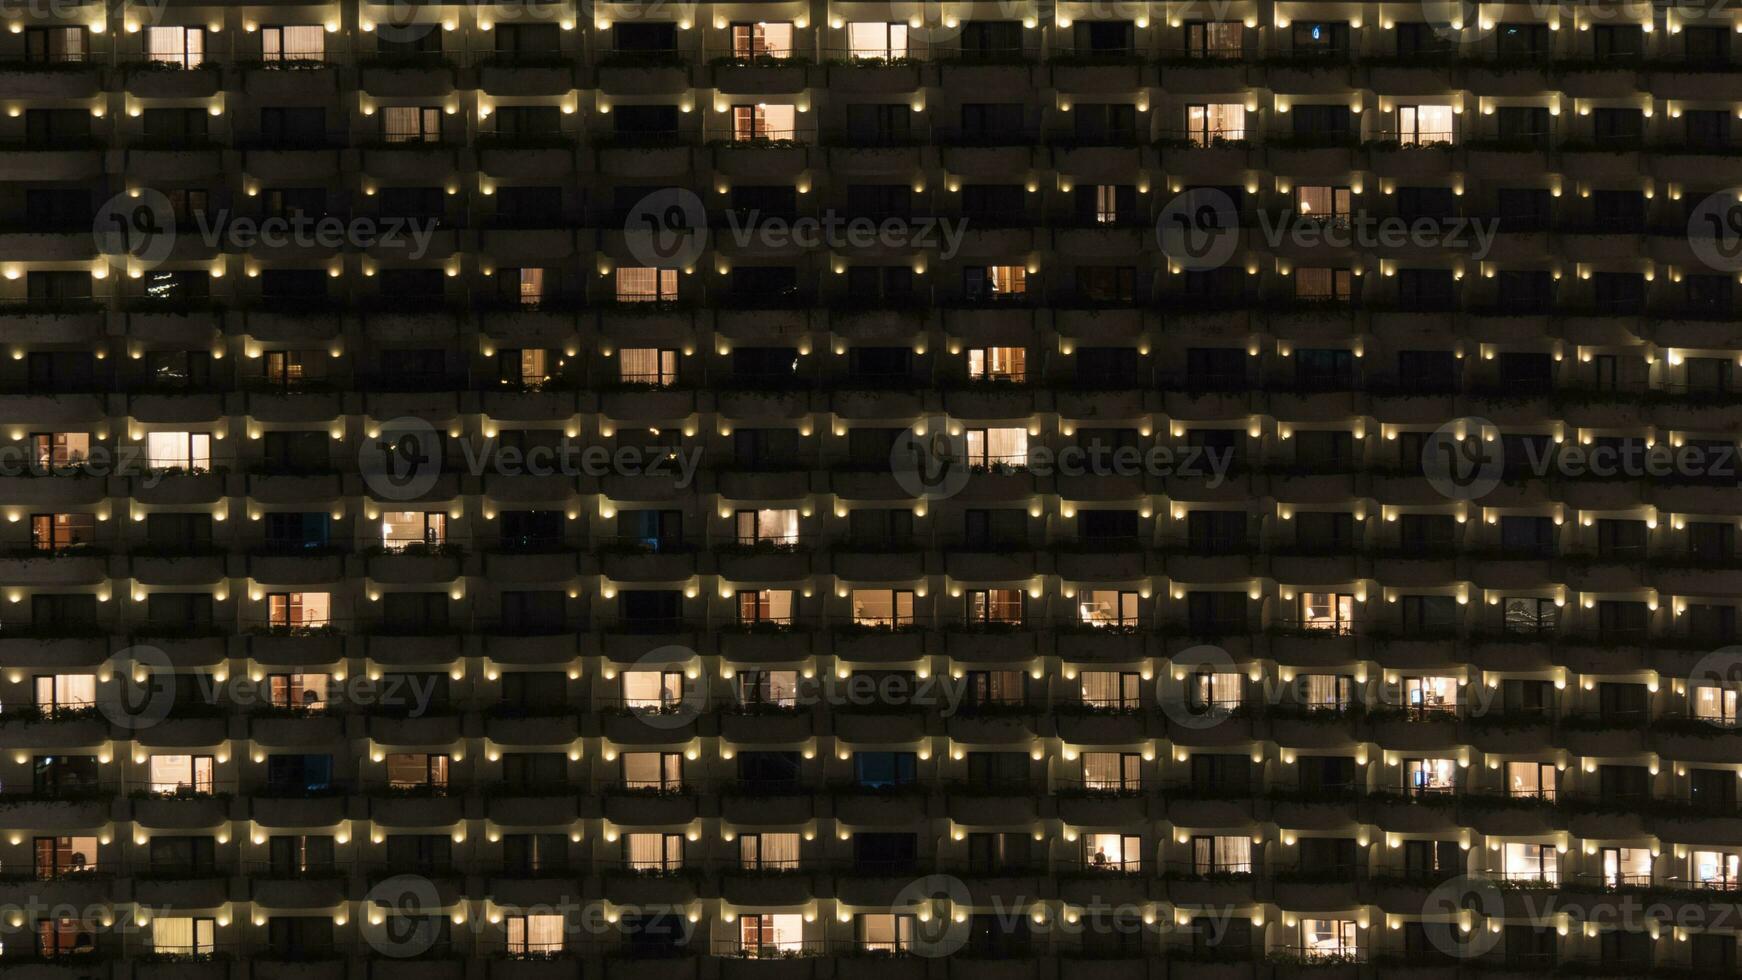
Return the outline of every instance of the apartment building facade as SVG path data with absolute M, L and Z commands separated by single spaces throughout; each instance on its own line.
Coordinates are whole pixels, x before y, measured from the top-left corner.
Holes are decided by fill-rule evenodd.
M 0 536 L 0 968 L 43 977 L 624 977 L 652 968 L 692 977 L 1245 976 L 1583 972 L 1735 974 L 1741 845 L 1736 467 L 1741 79 L 1734 12 L 1669 6 L 1272 2 L 224 4 L 0 8 Z

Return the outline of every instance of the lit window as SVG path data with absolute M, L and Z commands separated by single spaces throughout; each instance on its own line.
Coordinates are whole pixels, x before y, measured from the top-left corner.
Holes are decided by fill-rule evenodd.
M 100 926 L 93 920 L 63 916 L 50 918 L 43 918 L 35 921 L 37 953 L 45 959 L 66 956 L 89 954 L 95 951 L 94 937 Z
M 444 754 L 410 753 L 391 753 L 386 756 L 385 763 L 389 787 L 396 790 L 445 790 L 448 784 L 449 766 L 449 757 Z
M 1084 752 L 1081 756 L 1083 785 L 1085 789 L 1105 792 L 1132 791 L 1141 789 L 1141 756 L 1136 753 L 1104 752 Z
M 1411 794 L 1452 792 L 1455 787 L 1457 767 L 1454 759 L 1418 759 L 1406 760 L 1406 788 Z
M 560 914 L 509 915 L 505 920 L 507 950 L 510 955 L 521 956 L 550 956 L 562 952 L 564 945 L 564 916 Z
M 733 140 L 737 142 L 771 140 L 789 140 L 795 138 L 796 128 L 796 109 L 792 104 L 758 104 L 733 107 Z
M 659 711 L 677 706 L 682 701 L 684 681 L 683 671 L 678 670 L 633 670 L 622 673 L 624 704 L 630 709 L 646 711 Z
M 803 916 L 799 913 L 758 913 L 739 916 L 741 951 L 747 957 L 790 956 L 803 949 Z
M 1342 225 L 1348 222 L 1352 206 L 1351 188 L 1316 185 L 1302 185 L 1296 189 L 1296 213 L 1301 218 Z
M 199 67 L 204 61 L 205 29 L 195 27 L 167 26 L 153 26 L 147 28 L 146 46 L 150 60 L 187 69 Z
M 1001 265 L 997 266 L 972 266 L 964 269 L 964 298 L 970 301 L 994 301 L 1018 299 L 1026 295 L 1026 267 L 1019 265 Z
M 1459 705 L 1459 686 L 1456 678 L 1446 676 L 1406 677 L 1403 682 L 1406 704 L 1411 713 L 1456 713 Z
M 737 671 L 737 691 L 740 702 L 747 705 L 766 705 L 782 707 L 792 707 L 797 705 L 798 672 L 794 670 L 751 669 Z
M 1076 601 L 1079 620 L 1084 625 L 1106 628 L 1128 628 L 1138 626 L 1139 594 L 1134 591 L 1078 589 Z
M 146 445 L 148 465 L 154 469 L 178 470 L 190 472 L 205 472 L 211 468 L 211 436 L 206 433 L 176 432 L 153 432 L 147 434 Z
M 848 40 L 851 57 L 856 60 L 884 60 L 905 58 L 908 54 L 908 27 L 907 23 L 853 22 L 848 25 Z
M 153 755 L 150 759 L 150 788 L 153 793 L 167 795 L 208 795 L 213 792 L 215 775 L 214 757 L 209 755 Z
M 1241 706 L 1243 699 L 1244 676 L 1236 672 L 1218 672 L 1202 671 L 1190 677 L 1188 690 L 1189 702 L 1193 708 L 1203 711 L 1213 711 L 1228 712 Z
M 1251 870 L 1251 858 L 1252 846 L 1249 839 L 1243 836 L 1204 836 L 1193 838 L 1193 873 L 1199 875 L 1222 874 L 1249 874 Z
M 439 546 L 445 544 L 447 515 L 439 512 L 426 512 L 407 511 L 403 512 L 383 512 L 381 516 L 384 547 L 390 550 L 398 550 L 416 546 Z
M 1079 673 L 1081 702 L 1090 707 L 1114 710 L 1131 710 L 1140 707 L 1140 675 L 1135 672 L 1088 670 Z
M 863 913 L 856 916 L 859 948 L 864 951 L 890 954 L 910 951 L 914 940 L 914 918 L 913 914 L 889 913 Z
M 1017 626 L 1023 623 L 1023 592 L 1019 589 L 985 589 L 981 590 L 970 590 L 967 594 L 967 620 L 972 625 L 981 626 L 990 625 Z
M 534 348 L 502 350 L 499 354 L 499 366 L 504 384 L 514 384 L 524 388 L 538 388 L 551 380 L 550 364 L 552 357 L 548 350 Z
M 195 956 L 212 956 L 215 952 L 215 920 L 209 917 L 199 918 L 180 916 L 153 916 L 150 923 L 152 951 L 160 955 L 184 957 Z
M 971 348 L 968 352 L 969 377 L 974 380 L 1021 382 L 1026 381 L 1026 348 L 1018 347 Z
M 1690 868 L 1693 881 L 1700 887 L 1734 890 L 1742 883 L 1742 855 L 1714 850 L 1694 850 L 1690 859 Z
M 1559 856 L 1553 844 L 1507 842 L 1503 847 L 1504 868 L 1502 873 L 1507 880 L 1557 883 L 1559 875 Z
M 1134 835 L 1123 835 L 1116 833 L 1094 833 L 1082 835 L 1084 867 L 1103 870 L 1141 871 L 1142 867 L 1142 850 L 1141 837 Z
M 737 544 L 747 546 L 763 545 L 792 546 L 799 542 L 799 512 L 795 509 L 771 509 L 767 510 L 739 510 L 735 515 Z
M 34 677 L 35 707 L 46 713 L 89 708 L 95 704 L 95 676 L 90 674 L 54 674 Z
M 1302 676 L 1302 703 L 1309 711 L 1347 711 L 1352 705 L 1352 679 L 1344 675 L 1310 674 Z
M 1418 106 L 1402 106 L 1398 108 L 1399 141 L 1404 146 L 1422 146 L 1453 143 L 1453 111 L 1450 105 L 1422 105 Z
M 1347 269 L 1304 267 L 1293 270 L 1296 298 L 1303 301 L 1316 302 L 1334 302 L 1347 303 L 1352 297 L 1353 281 L 1351 271 Z
M 972 429 L 966 430 L 966 444 L 969 466 L 984 469 L 1011 467 L 1026 467 L 1028 460 L 1028 434 L 1026 428 L 1018 427 Z
M 792 56 L 794 31 L 791 22 L 759 22 L 732 25 L 733 57 L 746 60 L 767 58 L 782 59 Z
M 382 137 L 386 142 L 393 143 L 439 142 L 442 138 L 443 112 L 439 107 L 393 106 L 380 109 Z
M 616 300 L 623 303 L 642 302 L 674 302 L 678 297 L 678 271 L 674 269 L 662 269 L 638 267 L 617 268 L 615 275 L 616 285 Z
M 330 593 L 311 593 L 273 593 L 268 596 L 269 610 L 269 626 L 282 629 L 316 629 L 328 626 L 330 622 Z
M 90 457 L 90 433 L 66 432 L 50 433 L 37 433 L 33 435 L 33 457 L 37 466 L 42 468 L 76 466 L 82 464 Z
M 323 27 L 316 25 L 260 27 L 263 60 L 267 62 L 300 61 L 321 61 L 324 57 L 325 32 Z
M 674 833 L 637 832 L 623 835 L 626 866 L 631 870 L 641 872 L 666 872 L 678 870 L 683 867 L 683 835 Z
M 1350 630 L 1352 621 L 1353 597 L 1347 594 L 1317 593 L 1302 593 L 1301 598 L 1301 623 L 1304 628 L 1346 633 Z
M 737 593 L 739 619 L 740 623 L 762 623 L 790 625 L 792 621 L 793 599 L 793 590 L 746 590 Z
M 854 589 L 851 598 L 855 625 L 887 628 L 911 626 L 914 621 L 914 592 L 905 590 L 868 590 Z
M 95 836 L 43 836 L 34 838 L 35 860 L 35 878 L 45 880 L 97 870 L 98 840 Z
M 545 270 L 541 268 L 519 268 L 511 271 L 512 275 L 510 285 L 519 304 L 523 306 L 538 306 L 545 298 Z
M 1696 686 L 1689 694 L 1693 715 L 1696 719 L 1725 727 L 1734 727 L 1737 723 L 1738 690 L 1714 686 Z
M 1649 849 L 1642 848 L 1604 847 L 1602 851 L 1604 883 L 1610 887 L 1650 885 L 1652 877 L 1652 859 Z M 1695 852 L 1696 866 L 1699 852 Z
M 95 539 L 95 517 L 87 513 L 55 513 L 51 514 L 33 514 L 31 518 L 33 550 L 47 552 L 59 552 L 92 544 Z
M 675 752 L 642 752 L 625 752 L 621 755 L 624 788 L 634 790 L 677 790 L 683 787 L 682 764 L 682 754 Z
M 1358 952 L 1357 937 L 1358 923 L 1354 920 L 1332 919 L 1303 919 L 1301 925 L 1302 955 L 1309 959 L 1332 959 L 1355 956 Z
M 1552 764 L 1526 761 L 1509 761 L 1506 766 L 1508 796 L 1554 800 L 1556 790 L 1558 772 Z
M 674 349 L 642 348 L 627 348 L 619 351 L 620 371 L 620 381 L 631 384 L 644 384 L 662 387 L 674 386 L 678 379 L 678 351 Z
M 292 674 L 276 674 L 268 676 L 268 691 L 271 704 L 280 708 L 306 710 L 322 710 L 326 706 L 330 675 L 323 673 L 296 673 Z
M 1243 23 L 1239 21 L 1216 21 L 1212 22 L 1192 22 L 1185 25 L 1186 53 L 1188 57 L 1208 59 L 1240 58 L 1243 52 Z
M 1219 142 L 1241 140 L 1245 138 L 1245 105 L 1238 103 L 1188 105 L 1187 110 L 1188 138 L 1193 146 L 1211 146 Z
M 750 870 L 791 870 L 799 867 L 800 834 L 794 832 L 762 832 L 741 834 L 739 840 L 740 867 Z

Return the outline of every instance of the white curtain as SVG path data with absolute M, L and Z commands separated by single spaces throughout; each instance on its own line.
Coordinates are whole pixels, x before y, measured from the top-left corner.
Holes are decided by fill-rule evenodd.
M 519 954 L 555 953 L 563 948 L 564 938 L 563 916 L 554 914 L 514 916 L 508 920 L 507 940 L 509 952 Z
M 666 867 L 664 833 L 630 833 L 626 838 L 630 867 L 637 869 L 657 869 Z
M 193 951 L 193 919 L 189 917 L 158 917 L 152 920 L 152 939 L 154 951 L 161 953 L 189 953 Z
M 763 866 L 770 868 L 794 868 L 798 865 L 800 836 L 796 833 L 765 833 L 761 835 Z

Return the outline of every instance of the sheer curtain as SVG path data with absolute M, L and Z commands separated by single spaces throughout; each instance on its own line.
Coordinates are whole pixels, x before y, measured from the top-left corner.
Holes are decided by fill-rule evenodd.
M 535 954 L 558 952 L 563 948 L 564 940 L 563 916 L 553 914 L 515 916 L 508 921 L 507 941 L 510 953 Z
M 764 868 L 781 869 L 797 868 L 799 860 L 799 849 L 800 835 L 796 833 L 765 833 L 761 835 L 762 849 L 762 860 Z
M 664 835 L 659 833 L 633 833 L 626 836 L 628 854 L 631 867 L 637 869 L 655 869 L 664 867 Z
M 1214 867 L 1218 871 L 1243 873 L 1250 871 L 1251 846 L 1246 837 L 1232 836 L 1219 836 L 1214 839 Z
M 1083 778 L 1085 785 L 1091 788 L 1118 788 L 1121 783 L 1121 757 L 1119 753 L 1105 752 L 1087 752 L 1082 754 Z
M 1122 704 L 1122 686 L 1120 673 L 1109 671 L 1083 671 L 1081 675 L 1082 699 L 1085 704 L 1105 706 L 1117 706 Z
M 152 922 L 152 940 L 154 951 L 161 953 L 193 953 L 193 919 L 189 917 L 157 917 Z

